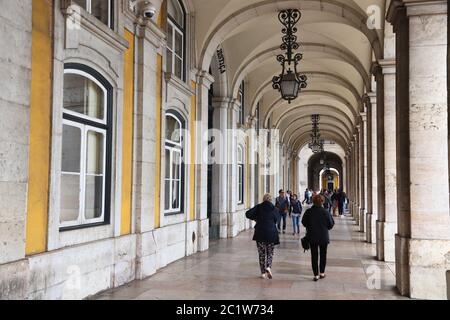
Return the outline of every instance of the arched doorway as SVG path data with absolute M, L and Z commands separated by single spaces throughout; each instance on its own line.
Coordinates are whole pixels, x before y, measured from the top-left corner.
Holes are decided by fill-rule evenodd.
M 318 191 L 323 189 L 327 189 L 332 186 L 333 190 L 343 187 L 343 163 L 341 158 L 337 154 L 330 152 L 323 152 L 316 154 L 312 155 L 308 162 L 308 184 L 314 191 Z M 330 169 L 333 176 L 331 179 L 325 178 L 324 180 L 324 174 L 326 169 Z

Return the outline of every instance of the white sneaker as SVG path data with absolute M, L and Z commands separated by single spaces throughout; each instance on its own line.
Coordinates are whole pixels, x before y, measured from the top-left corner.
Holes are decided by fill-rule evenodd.
M 268 279 L 266 273 L 265 273 L 261 275 L 261 278 L 264 279 Z
M 267 268 L 266 271 L 267 271 L 266 276 L 268 279 L 272 279 L 273 277 L 273 275 L 271 271 L 271 268 Z

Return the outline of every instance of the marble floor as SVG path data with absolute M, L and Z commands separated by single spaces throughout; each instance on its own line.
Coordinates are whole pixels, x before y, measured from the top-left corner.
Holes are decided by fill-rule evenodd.
M 244 232 L 234 239 L 211 241 L 209 251 L 194 255 L 173 263 L 146 280 L 136 281 L 124 286 L 101 293 L 91 299 L 186 300 L 280 300 L 284 299 L 293 300 L 366 300 L 407 299 L 398 295 L 395 285 L 394 265 L 374 260 L 375 246 L 364 242 L 363 237 L 352 218 L 336 218 L 336 226 L 331 232 L 331 242 L 328 252 L 327 278 L 313 283 L 310 262 L 310 252 L 304 253 L 298 238 L 292 235 L 292 228 L 289 222 L 287 234 L 281 235 L 281 245 L 276 248 L 273 268 L 274 280 L 259 279 L 259 270 L 256 246 L 252 240 L 253 230 Z

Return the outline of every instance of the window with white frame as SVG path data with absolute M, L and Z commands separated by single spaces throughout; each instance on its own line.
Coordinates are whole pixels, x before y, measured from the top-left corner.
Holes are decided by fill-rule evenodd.
M 60 228 L 71 228 L 94 224 L 109 223 L 110 175 L 111 133 L 111 106 L 112 88 L 102 76 L 94 70 L 86 66 L 77 64 L 66 64 L 64 72 L 62 139 L 60 213 Z
M 113 0 L 72 0 L 77 4 L 88 12 L 94 16 L 106 25 L 112 29 L 113 27 Z
M 244 82 L 242 82 L 239 88 L 238 95 L 238 101 L 240 104 L 239 112 L 239 116 L 238 123 L 240 124 L 244 124 L 245 120 L 245 89 Z
M 170 111 L 166 113 L 165 155 L 165 168 L 164 191 L 164 210 L 166 214 L 174 214 L 183 212 L 184 194 L 184 163 L 183 159 L 184 155 L 183 140 L 183 136 L 182 132 L 183 128 L 183 121 L 179 115 L 175 112 Z
M 167 0 L 167 58 L 167 72 L 171 73 L 180 79 L 184 81 L 185 56 L 185 12 L 181 4 L 178 0 Z
M 238 204 L 243 204 L 244 202 L 244 162 L 245 164 L 244 156 L 244 152 L 243 148 L 240 144 L 238 147 L 237 154 L 237 174 L 238 194 Z

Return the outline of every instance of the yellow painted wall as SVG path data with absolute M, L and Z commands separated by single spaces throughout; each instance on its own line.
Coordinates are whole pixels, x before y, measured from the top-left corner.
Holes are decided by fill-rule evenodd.
M 52 81 L 52 61 L 53 55 L 52 40 L 53 26 L 52 11 L 52 1 L 32 1 L 32 65 L 31 88 L 30 117 L 29 174 L 26 225 L 26 256 L 45 252 L 47 248 L 48 216 L 49 186 L 51 143 Z
M 166 0 L 162 2 L 160 10 L 158 16 L 156 20 L 157 21 L 157 25 L 161 28 L 165 27 L 164 26 L 164 21 L 165 23 L 166 19 L 167 1 Z
M 124 35 L 129 44 L 129 47 L 125 53 L 124 62 L 124 97 L 123 120 L 123 131 L 122 154 L 122 191 L 121 224 L 121 235 L 126 235 L 131 234 L 132 228 L 131 224 L 132 216 L 132 174 L 133 138 L 133 119 L 134 97 L 134 67 L 135 45 L 134 34 L 126 29 Z
M 156 83 L 156 143 L 155 152 L 156 156 L 155 175 L 155 200 L 154 223 L 154 228 L 160 228 L 160 210 L 161 188 L 161 128 L 162 92 L 162 57 L 159 53 L 157 56 Z
M 195 146 L 196 130 L 195 132 L 196 109 L 196 97 L 194 94 L 191 99 L 191 111 L 190 118 L 191 116 L 190 127 L 190 143 L 191 157 L 189 166 L 190 170 L 189 196 L 190 198 L 190 215 L 189 217 L 191 221 L 195 220 L 195 157 L 196 151 Z M 192 88 L 196 93 L 196 84 L 193 80 L 191 83 Z

